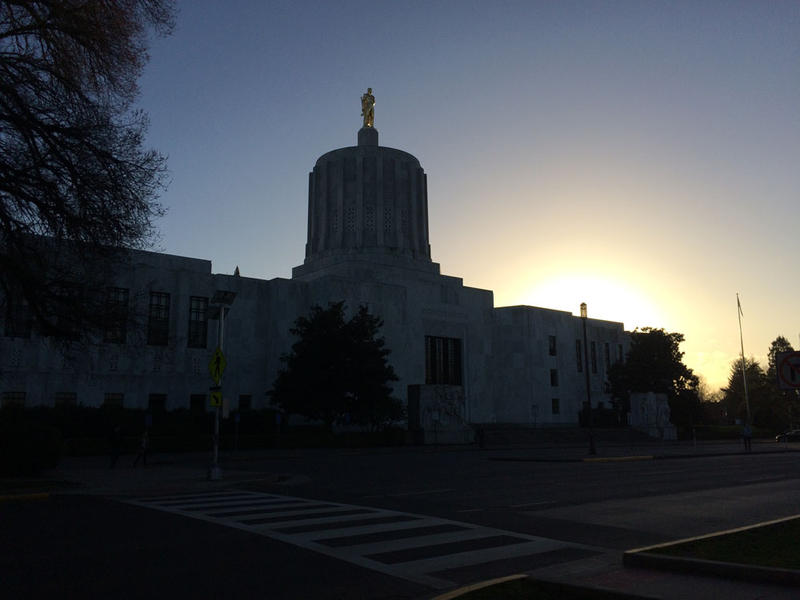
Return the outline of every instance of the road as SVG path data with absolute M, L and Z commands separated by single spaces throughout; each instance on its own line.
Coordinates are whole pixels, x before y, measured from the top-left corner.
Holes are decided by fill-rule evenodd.
M 792 453 L 599 463 L 510 460 L 531 457 L 517 451 L 403 449 L 382 451 L 298 451 L 236 461 L 235 469 L 252 473 L 247 482 L 206 492 L 110 498 L 75 495 L 54 496 L 43 502 L 0 502 L 4 546 L 0 556 L 0 578 L 13 597 L 130 597 L 179 595 L 290 598 L 423 598 L 455 584 L 548 566 L 556 567 L 609 550 L 620 550 L 796 514 L 800 479 L 800 455 Z M 265 473 L 282 475 L 280 484 L 260 480 Z

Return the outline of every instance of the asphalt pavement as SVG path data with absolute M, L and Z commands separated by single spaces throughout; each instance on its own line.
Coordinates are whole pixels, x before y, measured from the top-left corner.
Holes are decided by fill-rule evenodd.
M 598 446 L 596 455 L 589 455 L 587 447 L 580 445 L 542 445 L 516 448 L 436 447 L 415 447 L 335 450 L 263 450 L 222 453 L 220 460 L 224 477 L 218 481 L 208 481 L 209 453 L 153 454 L 145 468 L 132 466 L 133 456 L 123 456 L 114 469 L 109 469 L 109 457 L 65 457 L 58 468 L 45 473 L 40 477 L 23 481 L 3 480 L 0 490 L 0 503 L 41 499 L 43 494 L 132 498 L 154 494 L 201 492 L 261 486 L 289 487 L 304 475 L 286 468 L 287 459 L 319 456 L 335 452 L 380 455 L 447 453 L 476 453 L 487 461 L 536 462 L 599 462 L 702 459 L 717 456 L 745 456 L 740 442 L 708 442 L 693 444 L 685 442 L 660 442 L 649 444 L 606 444 Z M 545 580 L 620 591 L 655 598 L 673 598 L 780 599 L 798 597 L 795 589 L 762 583 L 733 581 L 715 577 L 622 566 L 622 552 L 616 549 L 599 553 L 590 557 L 537 568 L 522 569 L 534 577 Z M 752 454 L 762 456 L 769 453 L 794 453 L 800 451 L 800 444 L 780 444 L 768 441 L 757 442 L 753 446 Z M 432 591 L 419 597 L 432 597 L 437 594 Z

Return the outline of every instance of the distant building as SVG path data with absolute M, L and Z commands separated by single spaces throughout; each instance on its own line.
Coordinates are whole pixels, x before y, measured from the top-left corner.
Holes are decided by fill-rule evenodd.
M 137 408 L 206 410 L 209 403 L 209 361 L 217 342 L 217 322 L 211 320 L 215 290 L 235 291 L 236 297 L 225 322 L 225 357 L 224 392 L 234 410 L 269 407 L 268 391 L 292 342 L 289 330 L 298 316 L 307 314 L 312 305 L 344 300 L 351 311 L 364 304 L 385 322 L 383 332 L 396 374 L 395 395 L 408 403 L 412 426 L 456 431 L 466 423 L 507 423 L 547 425 L 576 425 L 585 399 L 587 366 L 594 407 L 609 403 L 603 387 L 609 367 L 624 356 L 629 342 L 622 323 L 588 319 L 589 365 L 584 364 L 582 320 L 566 312 L 525 306 L 494 308 L 492 291 L 466 287 L 460 278 L 441 275 L 430 254 L 426 176 L 418 160 L 408 153 L 378 145 L 378 131 L 368 126 L 359 131 L 357 145 L 322 154 L 309 176 L 307 245 L 304 263 L 293 269 L 292 278 L 264 280 L 211 272 L 211 261 L 132 250 L 129 267 L 108 283 L 110 296 L 118 303 L 120 319 L 111 325 L 102 341 L 71 356 L 32 334 L 14 310 L 5 312 L 0 343 L 0 386 L 3 404 L 48 405 L 71 402 L 94 406 L 108 403 Z

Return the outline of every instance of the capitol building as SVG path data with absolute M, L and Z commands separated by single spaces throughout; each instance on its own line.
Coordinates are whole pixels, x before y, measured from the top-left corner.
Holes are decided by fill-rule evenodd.
M 298 317 L 308 314 L 311 306 L 343 301 L 352 313 L 362 304 L 385 322 L 382 331 L 398 381 L 393 384 L 394 395 L 408 405 L 411 427 L 426 430 L 435 425 L 458 441 L 473 424 L 507 423 L 543 426 L 576 426 L 587 397 L 587 383 L 594 408 L 610 405 L 604 386 L 609 366 L 625 357 L 629 341 L 622 323 L 587 318 L 585 339 L 582 318 L 563 311 L 529 306 L 494 307 L 492 291 L 464 286 L 461 278 L 444 274 L 432 259 L 428 223 L 427 175 L 418 159 L 408 152 L 379 145 L 379 134 L 366 115 L 355 145 L 322 153 L 309 174 L 307 238 L 303 263 L 293 269 L 291 278 L 258 279 L 213 272 L 210 260 L 131 250 L 128 266 L 107 283 L 123 311 L 141 318 L 73 356 L 6 320 L 0 344 L 2 402 L 29 406 L 68 403 L 98 406 L 104 403 L 157 410 L 209 410 L 209 362 L 218 342 L 217 321 L 211 319 L 218 301 L 231 291 L 236 295 L 224 321 L 224 395 L 233 411 L 270 407 L 269 391 L 293 339 L 289 331 Z

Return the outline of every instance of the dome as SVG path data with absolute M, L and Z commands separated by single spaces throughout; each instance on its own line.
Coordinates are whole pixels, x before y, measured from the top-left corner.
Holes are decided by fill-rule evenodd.
M 308 230 L 304 266 L 337 255 L 390 255 L 401 256 L 406 260 L 431 262 L 428 231 L 427 196 L 426 176 L 418 160 L 407 152 L 378 145 L 378 131 L 371 127 L 364 127 L 358 133 L 358 145 L 330 151 L 320 157 L 309 175 L 308 216 Z

